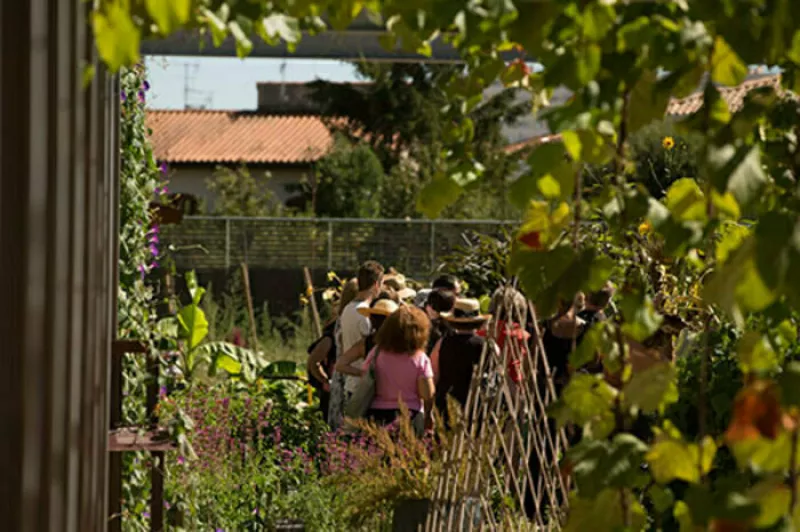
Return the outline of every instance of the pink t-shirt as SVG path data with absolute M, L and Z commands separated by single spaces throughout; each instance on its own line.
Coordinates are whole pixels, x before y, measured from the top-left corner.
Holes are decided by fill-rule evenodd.
M 433 378 L 433 371 L 429 357 L 422 350 L 412 356 L 401 354 L 381 351 L 377 359 L 375 368 L 376 392 L 371 407 L 375 409 L 399 409 L 399 399 L 404 403 L 409 410 L 423 411 L 423 403 L 418 393 L 417 383 L 420 378 Z M 375 356 L 377 348 L 374 348 L 369 354 L 363 366 L 365 370 L 370 367 L 372 360 Z

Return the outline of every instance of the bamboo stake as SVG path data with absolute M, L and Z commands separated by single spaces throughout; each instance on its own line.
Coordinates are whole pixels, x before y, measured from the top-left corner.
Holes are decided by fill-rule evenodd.
M 249 278 L 249 269 L 246 262 L 242 262 L 241 265 L 245 293 L 248 311 L 248 317 L 250 326 L 252 346 L 254 350 L 258 350 L 258 340 L 255 317 Z
M 306 289 L 311 308 L 317 337 L 321 336 L 323 332 L 321 322 L 314 295 L 314 290 L 312 278 L 308 267 L 303 267 L 306 285 Z

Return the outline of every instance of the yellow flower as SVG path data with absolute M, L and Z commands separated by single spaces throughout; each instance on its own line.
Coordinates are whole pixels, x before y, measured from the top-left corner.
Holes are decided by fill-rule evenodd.
M 638 230 L 639 234 L 641 235 L 645 235 L 651 232 L 652 230 L 652 226 L 649 221 L 645 221 L 639 225 Z
M 327 274 L 327 278 L 330 283 L 338 278 L 335 272 L 333 271 L 329 271 Z
M 675 142 L 673 138 L 670 136 L 666 136 L 662 141 L 662 145 L 665 149 L 670 150 L 675 146 Z
M 300 298 L 300 302 L 302 306 L 304 306 L 308 305 L 309 301 L 304 295 L 301 295 Z
M 306 294 L 309 298 L 310 297 L 313 295 L 313 290 L 312 286 L 308 286 L 306 289 Z

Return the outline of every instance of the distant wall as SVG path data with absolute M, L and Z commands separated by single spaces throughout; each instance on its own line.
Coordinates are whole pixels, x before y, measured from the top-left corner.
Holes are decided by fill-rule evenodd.
M 169 170 L 169 186 L 170 192 L 191 195 L 206 202 L 209 211 L 213 210 L 216 197 L 208 188 L 207 181 L 213 178 L 217 165 L 188 165 L 172 164 Z M 266 170 L 271 174 L 271 178 L 268 182 L 270 190 L 274 193 L 277 199 L 284 203 L 298 194 L 286 190 L 287 185 L 299 184 L 305 180 L 310 179 L 312 170 L 310 166 L 287 167 L 283 166 L 249 166 L 250 174 L 260 182 L 266 183 L 263 177 Z

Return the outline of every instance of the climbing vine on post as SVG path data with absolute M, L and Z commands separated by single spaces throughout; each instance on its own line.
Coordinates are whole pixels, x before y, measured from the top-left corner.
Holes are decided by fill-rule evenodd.
M 800 3 L 787 0 L 712 0 L 632 2 L 601 0 L 510 1 L 498 0 L 418 2 L 398 1 L 236 2 L 173 0 L 126 2 L 98 1 L 92 20 L 99 53 L 113 70 L 136 63 L 140 40 L 187 28 L 209 33 L 217 46 L 230 35 L 242 56 L 252 50 L 252 38 L 296 44 L 304 31 L 344 28 L 364 9 L 389 28 L 382 43 L 429 55 L 433 38 L 446 37 L 462 54 L 466 68 L 447 83 L 452 108 L 477 106 L 484 88 L 496 81 L 528 89 L 537 108 L 544 104 L 554 88 L 566 85 L 575 95 L 562 107 L 542 111 L 552 131 L 561 133 L 561 141 L 537 147 L 529 156 L 530 170 L 513 185 L 512 201 L 528 208 L 509 265 L 543 316 L 579 291 L 596 289 L 623 264 L 625 277 L 618 321 L 593 328 L 584 350 L 600 352 L 607 371 L 618 376 L 613 386 L 601 377 L 580 376 L 569 383 L 556 410 L 558 421 L 583 426 L 583 440 L 569 456 L 577 485 L 566 526 L 572 530 L 640 529 L 648 511 L 667 514 L 685 529 L 799 525 L 797 478 L 800 366 L 790 360 L 797 342 L 797 313 L 800 309 L 800 198 L 798 194 L 798 104 L 788 91 L 800 90 Z M 732 422 L 724 434 L 709 433 L 705 420 L 709 399 L 699 393 L 700 434 L 692 439 L 659 416 L 676 397 L 675 372 L 664 363 L 638 373 L 630 346 L 647 341 L 663 321 L 645 265 L 631 249 L 649 246 L 669 265 L 691 277 L 696 321 L 702 325 L 705 345 L 696 356 L 710 357 L 713 328 L 723 321 L 735 328 L 739 365 L 746 378 L 733 407 Z M 683 97 L 700 90 L 702 109 L 677 123 L 678 130 L 696 135 L 700 144 L 698 174 L 675 182 L 661 201 L 653 198 L 631 179 L 627 155 L 629 135 L 663 116 L 671 98 Z M 472 126 L 467 120 L 454 122 L 446 155 L 449 166 L 424 192 L 419 204 L 433 217 L 481 178 L 481 169 L 471 158 Z M 768 86 L 751 91 L 740 108 L 729 108 L 719 89 L 743 82 L 752 63 L 781 67 L 781 89 Z M 731 454 L 740 472 L 754 481 L 727 486 L 713 482 L 721 449 Z M 586 195 L 581 177 L 584 166 L 608 168 L 596 193 Z M 520 62 L 504 63 L 500 53 L 521 49 L 543 65 L 542 71 L 530 71 Z M 606 229 L 601 239 L 591 237 L 578 223 L 592 219 Z M 646 419 L 653 439 L 645 441 L 630 432 L 636 421 Z M 701 386 L 708 378 L 708 363 L 703 363 Z M 672 493 L 676 480 L 689 488 Z M 612 261 L 608 249 L 622 251 Z

